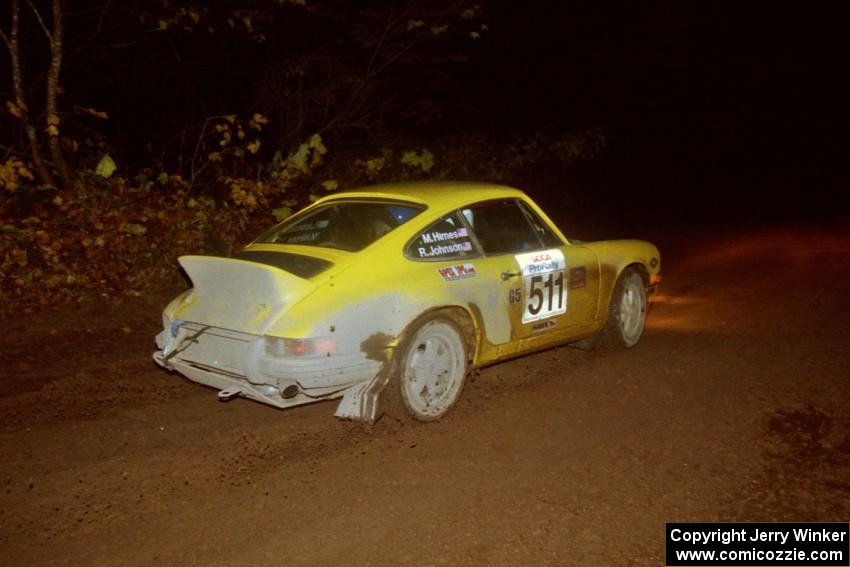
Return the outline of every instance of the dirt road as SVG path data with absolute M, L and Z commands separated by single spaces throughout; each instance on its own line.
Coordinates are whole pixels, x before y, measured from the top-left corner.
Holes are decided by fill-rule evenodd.
M 665 521 L 849 521 L 850 512 L 850 229 L 835 227 L 791 229 L 651 234 L 664 253 L 663 292 L 651 311 L 646 335 L 635 350 L 588 353 L 564 347 L 486 369 L 470 383 L 456 409 L 442 422 L 414 427 L 385 419 L 370 429 L 333 418 L 333 402 L 282 411 L 244 400 L 219 404 L 213 391 L 156 368 L 150 358 L 162 298 L 149 298 L 4 321 L 0 354 L 0 565 L 55 565 L 661 565 Z

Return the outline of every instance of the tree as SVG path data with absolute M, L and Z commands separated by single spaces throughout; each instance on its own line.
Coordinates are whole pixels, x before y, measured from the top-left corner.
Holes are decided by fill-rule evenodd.
M 64 30 L 61 0 L 51 0 L 52 30 L 48 27 L 38 8 L 31 0 L 26 1 L 32 11 L 47 39 L 51 55 L 47 72 L 44 112 L 43 117 L 52 164 L 62 183 L 68 185 L 71 179 L 71 172 L 62 150 L 60 142 L 60 122 L 58 104 L 58 98 L 60 90 L 60 75 L 64 49 L 63 38 Z M 55 186 L 55 178 L 53 172 L 43 157 L 36 124 L 31 112 L 32 106 L 27 102 L 25 80 L 21 60 L 21 39 L 20 35 L 21 9 L 20 0 L 12 0 L 10 5 L 11 13 L 9 34 L 0 29 L 0 37 L 7 47 L 11 61 L 12 83 L 14 101 L 7 101 L 7 108 L 22 124 L 29 147 L 29 154 L 37 172 L 43 183 Z

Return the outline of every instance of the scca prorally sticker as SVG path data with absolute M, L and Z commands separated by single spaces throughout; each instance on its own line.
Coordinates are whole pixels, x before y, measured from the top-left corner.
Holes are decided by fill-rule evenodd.
M 563 253 L 557 249 L 515 255 L 523 278 L 523 306 L 522 323 L 528 323 L 565 313 L 567 308 L 567 286 L 565 280 L 565 259 Z
M 477 276 L 476 270 L 474 265 L 470 263 L 465 263 L 459 265 L 443 267 L 436 269 L 444 281 L 453 281 Z

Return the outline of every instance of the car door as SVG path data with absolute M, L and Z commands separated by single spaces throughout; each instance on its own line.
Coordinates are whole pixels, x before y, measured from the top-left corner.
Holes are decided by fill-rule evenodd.
M 509 199 L 478 203 L 460 210 L 476 243 L 485 256 L 475 262 L 480 276 L 497 285 L 503 300 L 493 307 L 507 310 L 511 328 L 509 341 L 500 345 L 499 356 L 507 356 L 546 347 L 580 333 L 595 316 L 598 267 L 594 253 L 586 248 L 567 244 L 529 204 L 519 199 Z
M 402 286 L 417 296 L 423 297 L 423 308 L 429 308 L 434 305 L 462 305 L 468 308 L 480 323 L 484 336 L 477 358 L 478 364 L 485 364 L 498 358 L 500 349 L 511 342 L 512 328 L 507 294 L 503 292 L 505 288 L 496 265 L 485 258 L 477 242 L 470 233 L 468 224 L 458 211 L 453 211 L 418 232 L 405 248 L 405 258 L 410 262 L 400 277 L 404 278 Z
M 564 257 L 564 281 L 567 309 L 563 322 L 566 335 L 580 335 L 595 327 L 597 318 L 598 296 L 600 277 L 598 255 L 589 248 L 578 242 L 567 242 L 544 214 L 533 202 L 520 200 L 519 205 L 526 212 L 534 230 L 540 235 L 544 245 L 553 242 L 557 244 Z

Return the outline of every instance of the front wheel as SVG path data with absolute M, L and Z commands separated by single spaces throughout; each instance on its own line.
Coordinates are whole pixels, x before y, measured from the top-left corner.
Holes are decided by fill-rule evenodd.
M 631 348 L 637 344 L 643 333 L 647 308 L 647 296 L 643 280 L 639 274 L 631 269 L 626 269 L 621 275 L 615 287 L 609 308 L 609 316 L 604 331 L 610 340 L 622 347 Z
M 393 381 L 388 385 L 390 398 L 398 396 L 408 414 L 418 421 L 433 421 L 439 419 L 449 411 L 460 397 L 467 372 L 467 348 L 462 331 L 452 320 L 439 315 L 421 321 L 403 343 L 397 354 Z
M 571 345 L 585 350 L 594 350 L 604 345 L 613 345 L 630 348 L 638 343 L 643 333 L 648 303 L 645 285 L 642 277 L 634 269 L 626 268 L 616 282 L 609 305 L 607 320 L 604 327 L 596 334 Z

